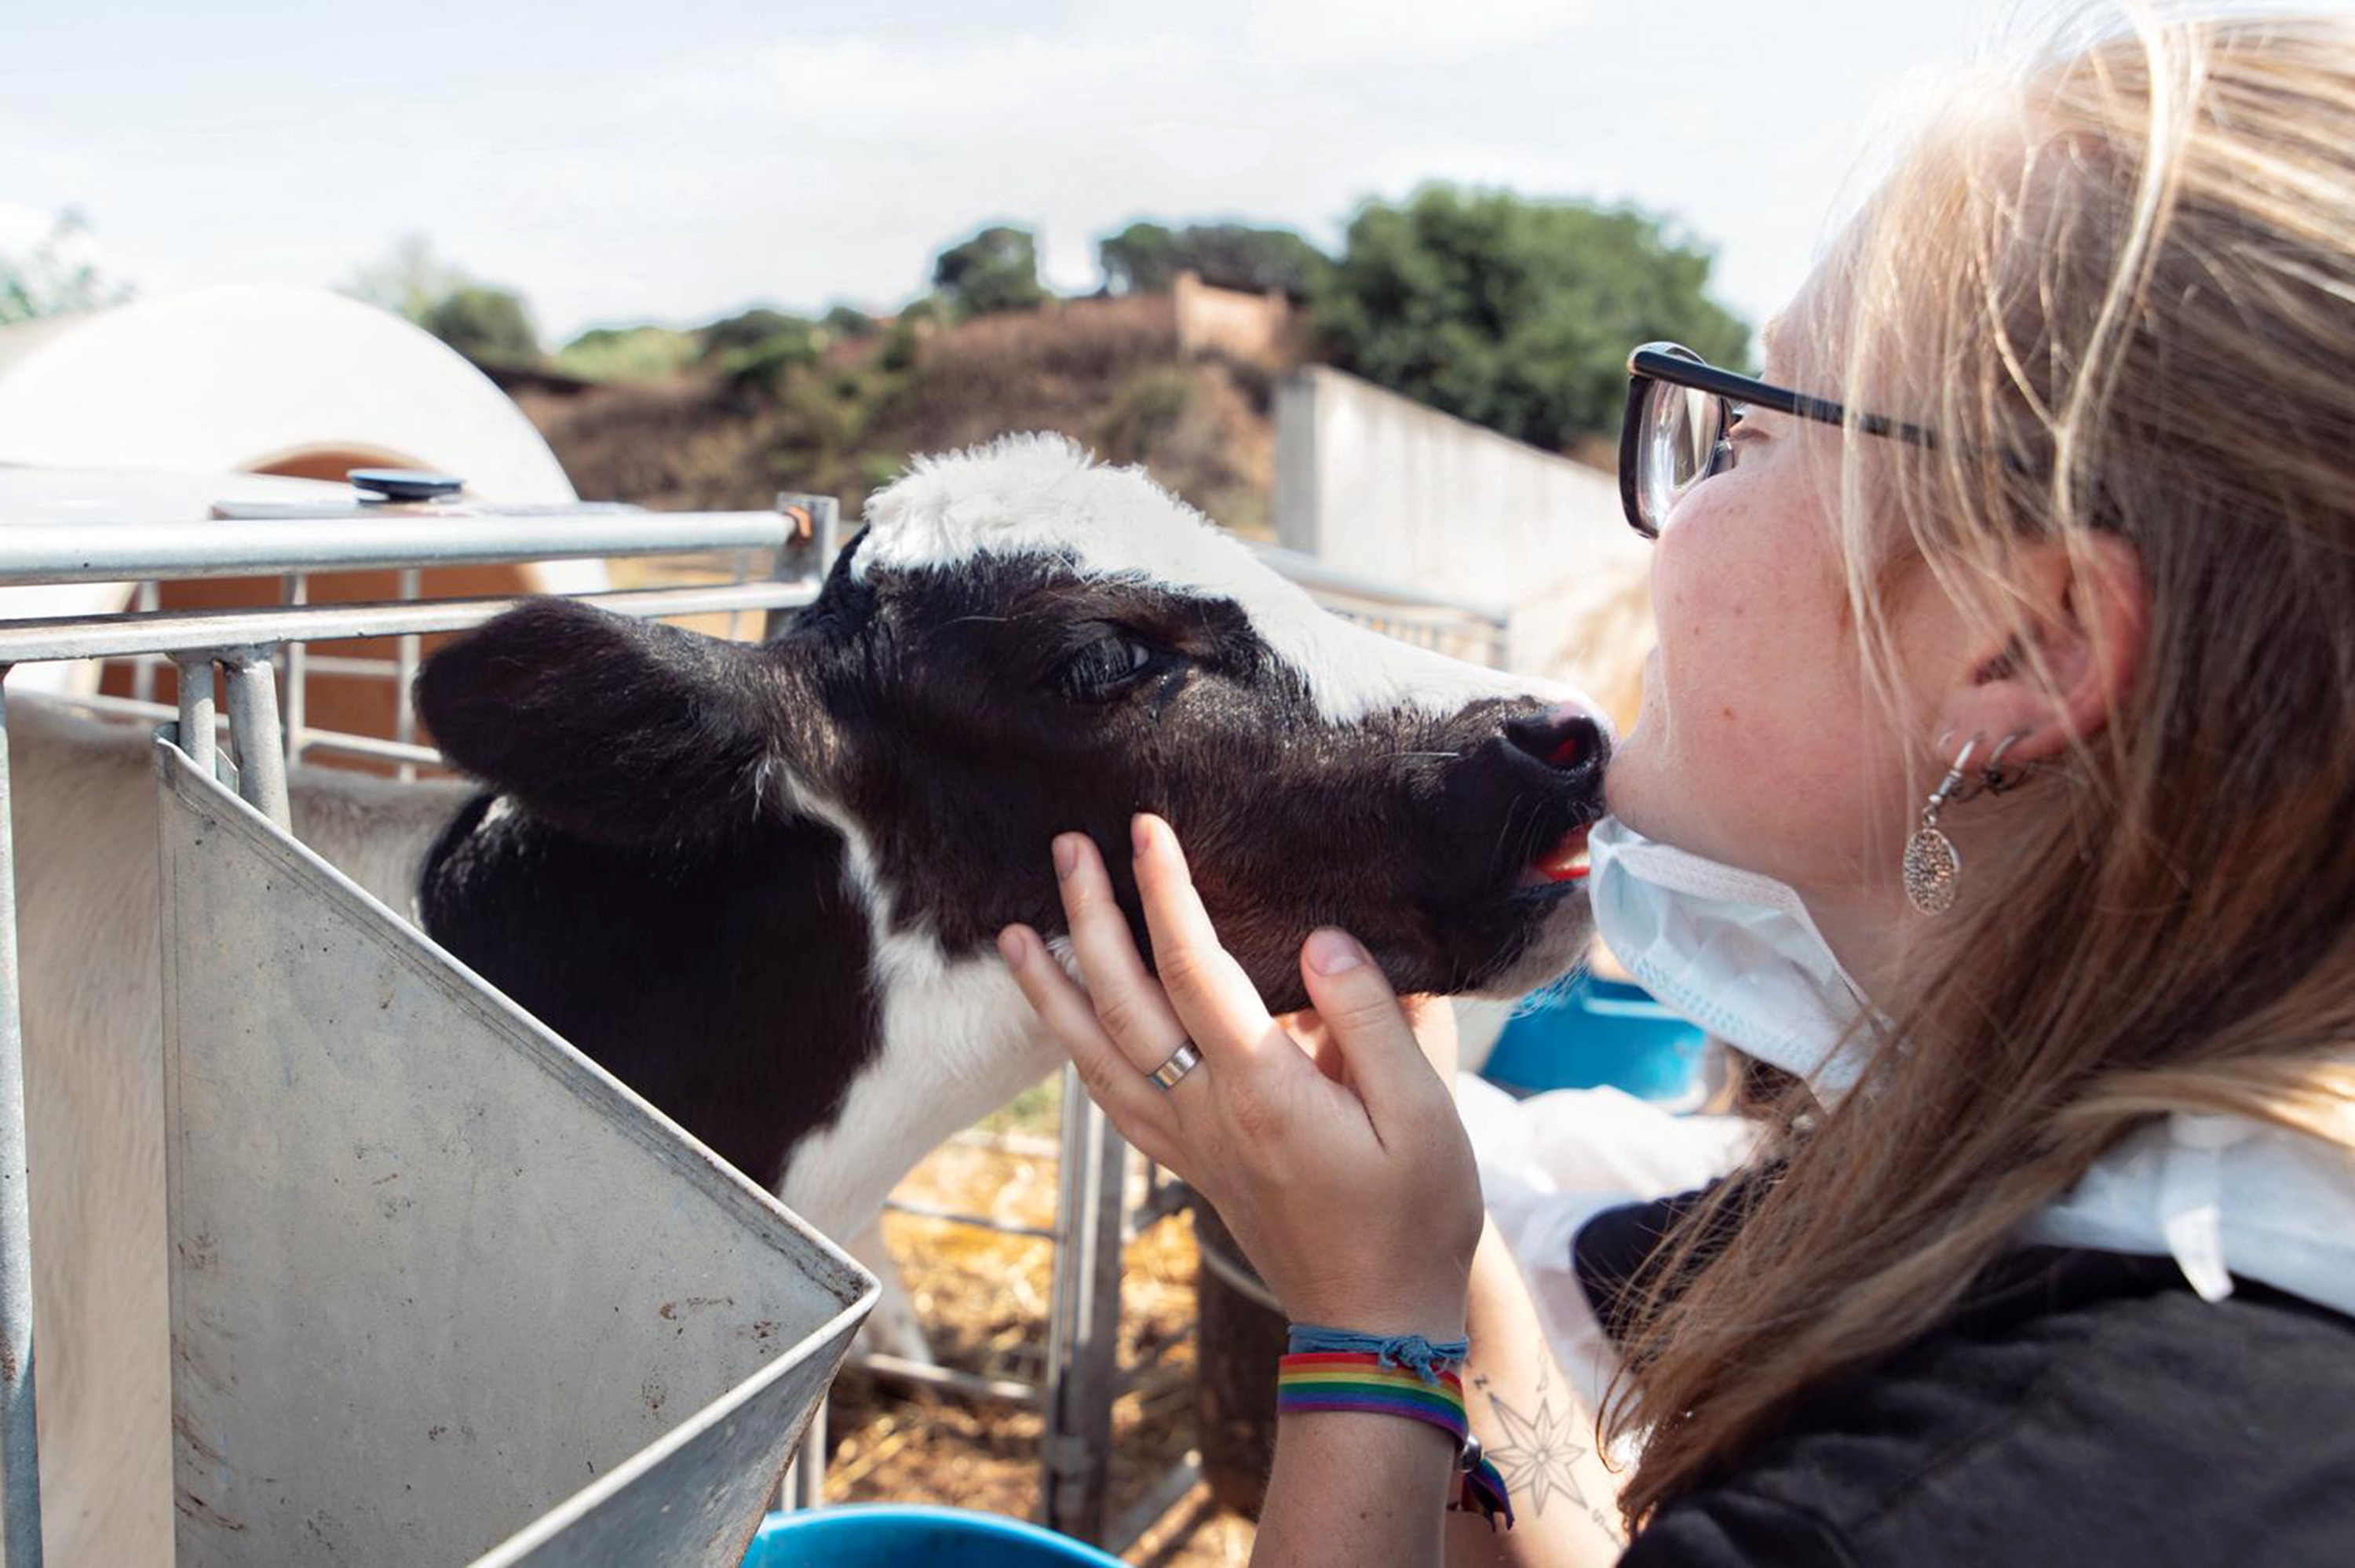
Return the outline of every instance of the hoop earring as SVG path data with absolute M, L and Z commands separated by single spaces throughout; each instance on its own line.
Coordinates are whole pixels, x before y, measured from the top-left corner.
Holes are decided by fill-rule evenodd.
M 1999 795 L 2017 788 L 2026 781 L 2035 763 L 2022 764 L 2016 772 L 2006 777 L 2001 770 L 2003 758 L 2008 750 L 2029 736 L 2030 731 L 2020 730 L 2009 734 L 1998 743 L 1982 769 L 1981 788 L 1987 793 Z
M 1919 914 L 1935 916 L 1949 911 L 1955 901 L 1961 870 L 1960 856 L 1952 842 L 1937 826 L 1941 811 L 1950 801 L 1963 797 L 1956 794 L 1967 775 L 1970 759 L 1978 744 L 1977 736 L 1964 744 L 1949 770 L 1926 800 L 1917 826 L 1905 846 L 1902 863 L 1902 878 L 1908 901 Z

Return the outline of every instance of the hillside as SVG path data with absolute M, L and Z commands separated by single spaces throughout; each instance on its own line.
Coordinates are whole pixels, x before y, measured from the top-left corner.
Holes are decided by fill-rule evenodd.
M 1273 370 L 1218 355 L 1181 353 L 1172 297 L 1156 294 L 1053 302 L 1034 310 L 985 315 L 954 325 L 914 322 L 830 344 L 817 359 L 769 375 L 695 367 L 658 378 L 581 387 L 517 387 L 516 398 L 545 435 L 585 499 L 630 501 L 666 510 L 765 508 L 781 487 L 838 494 L 854 520 L 868 493 L 901 471 L 909 454 L 963 446 L 1016 430 L 1051 429 L 1071 435 L 1111 462 L 1139 462 L 1209 515 L 1245 534 L 1267 537 L 1273 458 L 1271 410 Z

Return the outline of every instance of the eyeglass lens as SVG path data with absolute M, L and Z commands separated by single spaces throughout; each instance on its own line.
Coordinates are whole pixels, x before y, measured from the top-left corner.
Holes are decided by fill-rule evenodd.
M 1647 387 L 1642 408 L 1638 453 L 1637 495 L 1646 525 L 1653 534 L 1662 530 L 1675 503 L 1694 482 L 1710 473 L 1728 423 L 1726 400 L 1713 394 L 1655 380 Z

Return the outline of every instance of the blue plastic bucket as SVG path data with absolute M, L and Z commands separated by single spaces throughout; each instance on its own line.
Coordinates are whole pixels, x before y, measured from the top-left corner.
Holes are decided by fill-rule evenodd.
M 1700 1091 L 1706 1033 L 1631 984 L 1582 975 L 1528 1000 L 1506 1027 L 1481 1070 L 1481 1075 L 1513 1093 L 1530 1094 L 1561 1088 L 1613 1086 L 1650 1101 L 1680 1102 L 1695 1097 Z
M 1118 1560 L 1093 1547 L 1028 1523 L 990 1513 L 943 1507 L 876 1504 L 842 1506 L 769 1515 L 743 1560 L 743 1568 L 917 1568 L 935 1563 L 961 1568 L 1048 1568 L 1051 1565 L 1082 1565 L 1086 1568 L 1123 1568 Z

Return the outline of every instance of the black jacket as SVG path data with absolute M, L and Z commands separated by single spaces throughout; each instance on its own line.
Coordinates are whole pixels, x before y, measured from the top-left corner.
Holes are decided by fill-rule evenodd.
M 1879 1365 L 1823 1388 L 1717 1479 L 1665 1508 L 1622 1557 L 1623 1568 L 1720 1568 L 1773 1564 L 2060 1564 L 2066 1568 L 2164 1568 L 2175 1564 L 2355 1566 L 2355 1319 L 2251 1282 L 2216 1304 L 2191 1293 L 2171 1258 L 2034 1247 L 2013 1254 L 1977 1281 L 1955 1314 Z M 1657 1238 L 1680 1200 L 1600 1215 L 1577 1239 L 1580 1277 L 1606 1327 L 1614 1322 L 1616 1287 Z

